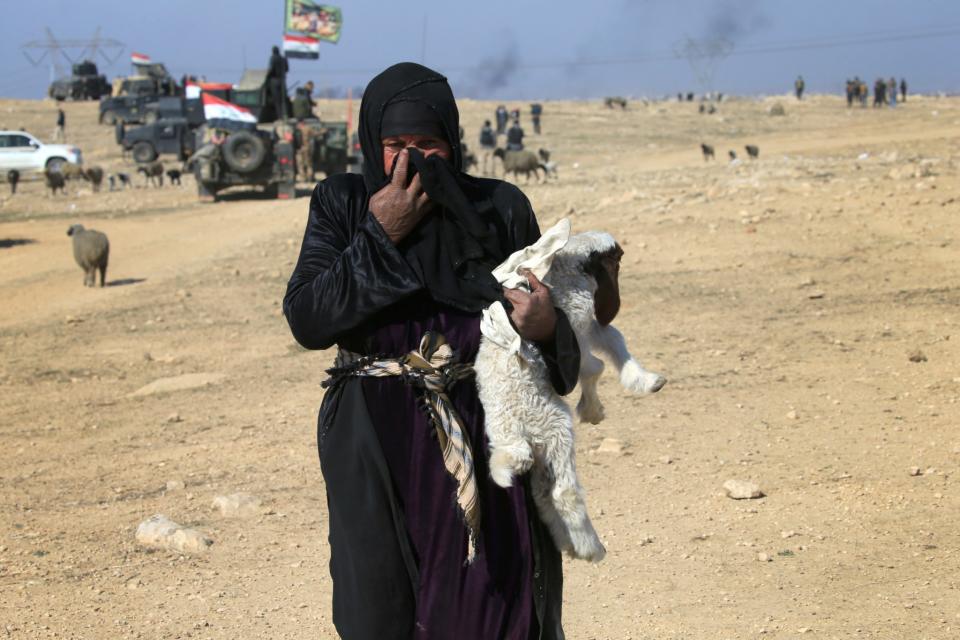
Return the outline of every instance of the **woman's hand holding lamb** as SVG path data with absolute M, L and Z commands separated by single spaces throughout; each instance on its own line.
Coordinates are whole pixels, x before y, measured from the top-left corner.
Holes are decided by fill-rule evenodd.
M 542 342 L 548 340 L 554 335 L 557 319 L 549 288 L 542 284 L 532 272 L 527 272 L 527 278 L 531 288 L 531 293 L 515 289 L 504 289 L 504 297 L 514 306 L 510 314 L 510 318 L 521 338 L 535 342 Z

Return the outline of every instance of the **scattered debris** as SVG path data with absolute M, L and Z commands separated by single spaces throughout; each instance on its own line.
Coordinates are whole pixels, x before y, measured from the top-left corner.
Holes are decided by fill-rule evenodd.
M 245 493 L 238 493 L 234 494 L 215 497 L 212 503 L 213 507 L 219 509 L 220 513 L 225 517 L 247 517 L 256 515 L 260 513 L 261 502 L 259 498 Z
M 200 388 L 216 384 L 224 379 L 226 375 L 219 373 L 194 373 L 158 379 L 142 387 L 129 396 L 134 397 L 139 397 L 192 389 Z
M 918 363 L 927 362 L 928 359 L 925 353 L 918 349 L 913 351 L 908 354 L 908 360 L 911 362 Z
M 201 553 L 207 551 L 214 541 L 196 530 L 185 527 L 169 519 L 161 514 L 157 514 L 140 523 L 136 531 L 136 539 L 140 544 L 150 547 L 166 549 L 186 553 Z
M 595 451 L 598 453 L 604 453 L 616 455 L 622 455 L 624 448 L 623 443 L 619 440 L 612 438 L 604 438 Z

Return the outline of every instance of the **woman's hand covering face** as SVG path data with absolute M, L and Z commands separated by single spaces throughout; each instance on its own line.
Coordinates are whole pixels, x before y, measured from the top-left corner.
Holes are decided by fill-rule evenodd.
M 399 243 L 416 226 L 429 210 L 429 200 L 421 185 L 420 174 L 415 175 L 408 183 L 409 152 L 405 149 L 398 151 L 396 164 L 391 181 L 384 187 L 371 196 L 369 202 L 369 209 L 394 244 Z
M 531 293 L 515 289 L 504 289 L 504 297 L 514 306 L 509 316 L 522 339 L 537 342 L 542 342 L 552 338 L 556 329 L 557 318 L 549 289 L 539 281 L 531 271 L 526 274 L 531 288 Z
M 449 160 L 451 153 L 450 146 L 443 140 L 429 136 L 412 135 L 386 137 L 382 142 L 383 152 L 384 172 L 388 174 L 393 167 L 393 173 L 390 183 L 370 197 L 369 208 L 394 244 L 399 243 L 420 221 L 429 212 L 430 206 L 429 198 L 423 190 L 419 174 L 415 175 L 408 183 L 407 178 L 409 174 L 409 153 L 408 148 L 413 147 L 421 151 L 426 158 L 434 154 Z

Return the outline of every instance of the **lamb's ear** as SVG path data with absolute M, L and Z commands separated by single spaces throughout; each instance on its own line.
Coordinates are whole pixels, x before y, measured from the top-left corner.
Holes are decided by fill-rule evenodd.
M 624 252 L 617 243 L 614 247 L 604 252 L 592 252 L 585 269 L 597 281 L 597 288 L 594 298 L 594 306 L 595 316 L 600 326 L 606 326 L 613 322 L 619 310 L 621 302 L 619 291 L 619 275 L 620 263 Z

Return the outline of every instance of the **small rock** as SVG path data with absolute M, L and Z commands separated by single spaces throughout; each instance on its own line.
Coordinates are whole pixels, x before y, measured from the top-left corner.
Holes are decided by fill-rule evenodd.
M 787 418 L 791 420 L 797 420 L 798 418 L 798 412 L 795 410 L 790 410 L 786 415 Z
M 747 499 L 755 499 L 764 497 L 764 493 L 758 485 L 752 482 L 734 479 L 730 479 L 723 483 L 723 487 L 728 497 L 736 500 Z
M 781 532 L 781 536 L 783 539 L 787 539 L 793 537 L 797 535 L 795 531 L 789 530 L 791 531 L 783 531 Z
M 249 494 L 243 493 L 234 494 L 215 497 L 212 504 L 213 507 L 219 509 L 221 514 L 225 517 L 247 517 L 256 515 L 260 512 L 261 500 Z
M 599 453 L 606 453 L 616 455 L 621 455 L 623 452 L 623 443 L 619 440 L 612 438 L 604 438 L 595 451 Z
M 777 102 L 770 106 L 767 113 L 771 116 L 785 116 L 786 112 L 784 107 L 781 103 Z
M 167 549 L 187 553 L 201 553 L 207 551 L 214 542 L 196 530 L 184 527 L 170 520 L 162 514 L 157 514 L 138 524 L 135 536 L 138 542 L 146 546 Z
M 909 470 L 909 475 L 912 476 L 918 476 L 922 475 L 922 471 L 920 467 L 918 466 L 912 466 Z
M 757 560 L 760 562 L 772 562 L 772 558 L 769 554 L 761 552 L 757 554 Z
M 183 419 L 179 413 L 175 412 L 168 416 L 166 421 L 169 423 L 178 423 L 183 421 Z
M 172 491 L 183 490 L 185 487 L 185 483 L 182 481 L 173 479 L 166 482 L 166 491 Z
M 928 361 L 927 357 L 921 350 L 917 349 L 918 350 L 913 351 L 908 354 L 908 358 L 910 362 L 919 363 Z
M 673 460 L 671 456 L 667 455 L 666 455 L 659 457 L 659 461 L 664 464 L 672 464 Z

